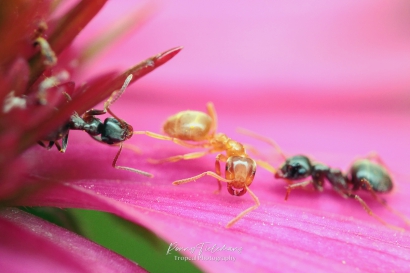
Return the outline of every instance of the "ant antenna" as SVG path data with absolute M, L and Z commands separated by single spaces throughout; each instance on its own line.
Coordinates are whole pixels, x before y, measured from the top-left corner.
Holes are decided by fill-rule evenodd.
M 129 75 L 128 75 L 122 86 L 120 90 L 117 90 L 113 92 L 109 98 L 104 104 L 104 111 L 108 112 L 108 113 L 116 119 L 123 125 L 124 125 L 124 123 L 122 119 L 121 119 L 117 116 L 110 110 L 110 106 L 121 97 L 124 92 L 128 86 L 133 77 L 133 75 L 131 74 Z
M 274 147 L 278 153 L 282 156 L 285 161 L 286 161 L 287 158 L 283 152 L 278 144 L 272 139 L 258 134 L 254 132 L 247 129 L 241 128 L 237 128 L 237 130 L 236 131 L 241 134 L 249 136 L 264 142 Z

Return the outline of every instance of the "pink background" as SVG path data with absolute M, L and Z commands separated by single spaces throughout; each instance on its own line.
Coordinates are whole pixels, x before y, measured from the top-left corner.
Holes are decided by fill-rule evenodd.
M 213 101 L 219 115 L 219 130 L 238 140 L 253 144 L 266 153 L 266 157 L 275 167 L 281 163 L 268 146 L 235 133 L 236 127 L 244 127 L 275 139 L 287 154 L 303 153 L 332 166 L 346 169 L 355 158 L 377 151 L 386 163 L 395 179 L 395 191 L 384 197 L 391 206 L 409 216 L 410 180 L 409 164 L 410 150 L 410 94 L 408 90 L 410 86 L 410 2 L 402 0 L 385 2 L 361 1 L 324 2 L 274 1 L 243 2 L 235 1 L 152 1 L 157 9 L 155 15 L 136 32 L 124 39 L 81 74 L 83 79 L 113 68 L 125 69 L 148 57 L 173 47 L 183 45 L 185 49 L 168 63 L 133 85 L 111 109 L 137 129 L 161 132 L 161 124 L 171 114 L 188 109 L 205 111 L 206 102 Z M 105 194 L 123 202 L 162 212 L 199 225 L 209 231 L 214 228 L 217 235 L 209 233 L 223 243 L 224 235 L 232 241 L 249 231 L 253 239 L 264 236 L 271 242 L 294 249 L 303 237 L 290 239 L 293 231 L 304 230 L 301 219 L 321 222 L 321 228 L 305 226 L 313 234 L 326 234 L 326 226 L 338 229 L 339 218 L 360 230 L 361 226 L 376 227 L 376 236 L 396 236 L 367 214 L 355 201 L 343 199 L 329 189 L 322 194 L 308 191 L 294 191 L 287 203 L 283 199 L 285 194 L 284 183 L 263 170 L 258 169 L 252 188 L 261 200 L 261 207 L 243 219 L 230 231 L 222 227 L 235 215 L 252 204 L 248 195 L 238 199 L 225 192 L 217 196 L 212 194 L 216 184 L 213 178 L 204 178 L 195 183 L 174 187 L 170 182 L 214 169 L 214 155 L 191 161 L 157 166 L 146 163 L 146 158 L 161 158 L 192 151 L 172 144 L 150 139 L 143 136 L 135 136 L 128 142 L 139 146 L 145 154 L 138 156 L 127 150 L 120 156 L 119 164 L 151 172 L 156 176 L 150 180 L 130 173 L 116 171 L 110 167 L 116 149 L 98 144 L 82 132 L 71 132 L 67 154 L 61 155 L 55 151 L 45 154 L 40 163 L 45 167 L 51 161 L 56 175 L 66 172 L 70 178 L 84 186 L 104 192 L 104 180 L 122 182 L 126 189 L 132 188 L 135 196 Z M 338 231 L 316 248 L 308 249 L 317 241 L 314 235 L 298 249 L 304 255 L 316 251 L 319 256 L 339 264 L 338 259 L 345 258 L 352 267 L 358 266 L 368 270 L 375 268 L 370 258 L 362 264 L 366 251 L 359 257 L 340 250 L 331 251 L 335 238 L 339 240 Z M 135 1 L 111 1 L 78 39 L 79 46 L 102 31 L 107 25 L 135 9 Z M 366 194 L 362 195 L 374 212 L 390 223 L 404 227 L 403 223 Z M 404 269 L 409 258 L 408 240 L 402 240 L 404 249 L 399 269 Z M 287 225 L 286 212 L 293 221 L 289 229 L 268 230 L 265 225 Z M 248 254 L 265 251 L 267 246 L 256 245 L 254 250 L 248 241 Z M 37 146 L 26 157 L 37 156 L 42 150 Z M 50 171 L 36 166 L 40 175 L 50 175 Z M 370 251 L 368 257 L 379 257 Z M 212 265 L 204 263 L 205 268 L 210 269 Z M 119 183 L 118 192 L 123 192 Z M 294 258 L 303 264 L 307 262 Z

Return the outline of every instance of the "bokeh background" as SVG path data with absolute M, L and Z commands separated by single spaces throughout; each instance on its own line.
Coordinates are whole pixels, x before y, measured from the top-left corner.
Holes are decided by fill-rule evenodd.
M 105 29 L 138 9 L 143 10 L 137 30 L 128 35 L 87 68 L 79 77 L 85 79 L 111 69 L 125 69 L 150 56 L 176 46 L 184 46 L 183 51 L 171 61 L 131 86 L 123 96 L 112 108 L 115 113 L 134 126 L 135 130 L 161 131 L 161 125 L 168 116 L 186 109 L 205 111 L 208 100 L 214 102 L 219 116 L 219 131 L 243 142 L 252 144 L 264 152 L 263 157 L 277 167 L 282 161 L 269 146 L 236 133 L 236 128 L 243 127 L 275 139 L 287 155 L 303 153 L 317 160 L 345 170 L 354 159 L 365 156 L 375 150 L 385 161 L 395 180 L 395 190 L 384 197 L 390 205 L 405 214 L 410 215 L 407 201 L 410 197 L 410 91 L 410 2 L 404 0 L 383 2 L 367 1 L 260 1 L 256 2 L 236 1 L 116 1 L 108 1 L 104 9 L 76 40 L 79 47 L 104 33 Z M 127 150 L 121 156 L 121 165 L 133 166 L 154 173 L 155 177 L 150 181 L 132 174 L 110 170 L 100 173 L 97 166 L 88 167 L 93 173 L 78 172 L 78 177 L 87 179 L 112 178 L 141 183 L 137 205 L 165 211 L 179 217 L 190 217 L 205 225 L 223 225 L 230 219 L 226 217 L 214 221 L 180 209 L 178 205 L 195 192 L 204 205 L 236 213 L 250 204 L 248 199 L 235 200 L 225 192 L 219 196 L 212 195 L 215 186 L 212 178 L 205 178 L 197 183 L 175 187 L 170 184 L 173 180 L 192 176 L 214 168 L 214 155 L 191 161 L 155 166 L 145 163 L 148 157 L 162 158 L 191 151 L 172 144 L 136 135 L 128 142 L 139 146 L 144 154 L 140 157 Z M 323 194 L 307 191 L 294 191 L 289 201 L 284 201 L 284 184 L 262 169 L 258 171 L 252 187 L 261 200 L 262 205 L 255 214 L 263 214 L 269 208 L 295 208 L 318 214 L 344 216 L 358 224 L 366 222 L 376 226 L 381 224 L 366 214 L 357 202 L 345 200 L 329 189 Z M 82 132 L 71 132 L 69 148 L 63 159 L 60 154 L 50 153 L 42 160 L 58 160 L 53 171 L 63 170 L 66 162 L 78 161 L 78 169 L 84 162 L 84 157 L 99 164 L 100 168 L 108 169 L 115 154 L 114 149 L 98 144 Z M 404 227 L 402 222 L 365 193 L 363 198 L 375 212 L 390 223 Z M 175 201 L 175 207 L 161 207 L 154 204 L 145 196 L 157 193 Z M 236 225 L 240 230 L 246 230 L 248 223 L 246 217 Z M 281 241 L 274 236 L 273 242 Z

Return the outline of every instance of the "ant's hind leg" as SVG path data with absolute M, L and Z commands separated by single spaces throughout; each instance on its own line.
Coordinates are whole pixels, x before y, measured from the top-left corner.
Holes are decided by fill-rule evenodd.
M 401 219 L 408 225 L 410 225 L 410 221 L 405 215 L 389 206 L 386 202 L 386 201 L 376 194 L 371 185 L 370 182 L 365 179 L 363 179 L 362 178 L 361 183 L 365 185 L 367 190 L 368 190 L 374 199 L 376 200 L 381 204 L 388 210 L 392 213 L 397 216 Z
M 178 155 L 163 159 L 158 159 L 160 160 L 154 159 L 148 159 L 148 162 L 154 164 L 159 164 L 169 162 L 176 162 L 182 160 L 187 160 L 196 159 L 204 156 L 210 153 L 209 151 L 204 151 L 206 152 L 198 152 L 190 153 L 182 155 Z
M 405 229 L 389 224 L 381 218 L 375 214 L 373 212 L 370 208 L 361 197 L 356 194 L 350 193 L 345 193 L 345 196 L 352 198 L 356 200 L 361 204 L 363 208 L 369 215 L 373 217 L 381 223 L 386 226 L 392 229 L 397 230 L 403 232 L 404 230 Z
M 241 219 L 246 215 L 252 211 L 256 209 L 260 206 L 260 202 L 257 196 L 246 186 L 245 185 L 245 190 L 250 194 L 255 203 L 256 204 L 243 211 L 230 221 L 228 223 L 226 226 L 226 228 L 228 228 L 232 227 L 235 223 Z
M 147 177 L 153 177 L 153 175 L 149 173 L 143 171 L 128 167 L 120 166 L 116 165 L 117 163 L 118 158 L 121 152 L 123 147 L 123 146 L 121 141 L 119 149 L 113 161 L 112 166 L 117 169 L 121 170 L 125 170 L 133 172 L 138 174 L 143 175 Z

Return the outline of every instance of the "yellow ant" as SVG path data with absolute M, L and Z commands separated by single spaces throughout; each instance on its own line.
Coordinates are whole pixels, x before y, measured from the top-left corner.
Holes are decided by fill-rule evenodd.
M 168 118 L 163 127 L 166 136 L 146 131 L 137 131 L 133 134 L 143 134 L 156 139 L 172 141 L 177 144 L 191 148 L 204 148 L 208 150 L 201 152 L 197 152 L 174 156 L 160 160 L 151 160 L 152 163 L 175 162 L 181 160 L 188 160 L 202 157 L 208 154 L 220 152 L 226 152 L 226 155 L 220 153 L 216 156 L 215 167 L 215 172 L 209 171 L 200 174 L 189 178 L 174 181 L 172 185 L 178 185 L 194 181 L 207 175 L 216 178 L 218 182 L 218 190 L 214 193 L 219 193 L 222 187 L 221 181 L 227 183 L 228 192 L 232 195 L 237 196 L 241 196 L 248 192 L 251 196 L 255 204 L 243 211 L 231 220 L 226 226 L 228 228 L 232 226 L 243 217 L 260 206 L 259 199 L 249 188 L 254 178 L 256 170 L 256 162 L 246 154 L 244 145 L 231 139 L 222 133 L 216 133 L 217 125 L 217 115 L 213 103 L 208 103 L 207 108 L 208 114 L 202 112 L 189 110 L 180 112 Z M 220 162 L 226 162 L 225 174 L 225 178 L 221 177 Z

